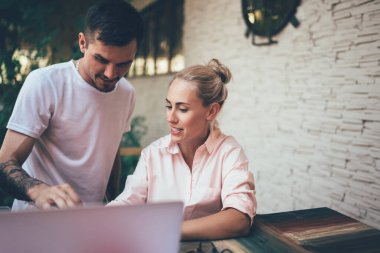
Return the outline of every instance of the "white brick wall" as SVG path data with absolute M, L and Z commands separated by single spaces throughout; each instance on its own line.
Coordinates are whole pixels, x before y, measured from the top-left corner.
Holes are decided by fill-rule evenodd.
M 296 29 L 289 25 L 276 37 L 280 44 L 264 47 L 254 47 L 244 36 L 245 26 L 241 16 L 240 1 L 219 0 L 215 1 L 187 0 L 185 7 L 185 56 L 187 65 L 206 62 L 213 57 L 218 58 L 232 69 L 234 79 L 230 86 L 230 96 L 223 113 L 221 123 L 223 129 L 237 138 L 245 148 L 251 160 L 251 168 L 256 175 L 259 212 L 272 212 L 322 206 L 327 206 L 380 228 L 380 65 L 380 1 L 317 1 L 305 0 L 299 8 L 297 15 L 302 25 Z
M 229 85 L 230 94 L 220 118 L 222 128 L 226 133 L 234 135 L 244 147 L 251 162 L 251 169 L 255 174 L 257 185 L 258 213 L 264 213 L 323 206 L 327 206 L 380 229 L 380 0 L 303 0 L 296 15 L 302 24 L 297 29 L 289 25 L 275 39 L 279 41 L 277 45 L 258 47 L 251 45 L 251 39 L 244 38 L 245 26 L 241 13 L 241 1 L 219 0 L 212 1 L 196 0 L 186 0 L 185 5 L 184 41 L 186 65 L 205 63 L 211 58 L 217 58 L 231 68 L 234 78 Z M 165 107 L 161 97 L 165 95 L 168 80 L 150 78 L 137 80 L 138 98 L 138 114 L 145 114 L 149 120 L 149 136 L 144 139 L 144 144 L 166 133 L 164 116 L 153 107 Z M 156 93 L 160 97 L 155 100 L 156 104 L 152 101 Z

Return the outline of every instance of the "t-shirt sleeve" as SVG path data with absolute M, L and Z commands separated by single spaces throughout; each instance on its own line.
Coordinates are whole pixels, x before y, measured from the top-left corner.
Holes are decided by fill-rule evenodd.
M 251 224 L 256 213 L 256 207 L 255 188 L 253 175 L 248 169 L 248 160 L 245 155 L 241 147 L 235 148 L 225 157 L 223 168 L 223 182 L 221 195 L 222 199 L 223 206 L 222 210 L 229 208 L 233 208 L 238 210 L 243 213 L 247 214 L 251 219 Z
M 53 100 L 55 95 L 45 78 L 43 78 L 43 73 L 39 70 L 35 70 L 28 75 L 21 89 L 17 99 L 11 116 L 7 124 L 7 128 L 29 136 L 35 138 L 39 138 L 49 125 L 50 118 L 54 111 L 54 105 Z
M 132 87 L 130 91 L 130 100 L 129 98 L 130 104 L 129 102 L 127 114 L 125 127 L 124 129 L 124 133 L 129 132 L 131 130 L 132 116 L 133 112 L 135 108 L 135 89 Z

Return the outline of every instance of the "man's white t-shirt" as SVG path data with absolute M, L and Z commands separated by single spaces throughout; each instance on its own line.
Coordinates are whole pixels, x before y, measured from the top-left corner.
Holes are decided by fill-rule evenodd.
M 123 134 L 130 130 L 131 117 L 135 104 L 135 91 L 132 85 L 124 78 L 119 81 L 112 92 L 105 93 L 99 91 L 86 82 L 79 74 L 72 61 L 57 64 L 33 71 L 29 74 L 18 96 L 13 112 L 8 123 L 7 128 L 34 138 L 36 142 L 30 155 L 22 166 L 29 175 L 49 184 L 54 185 L 64 183 L 69 183 L 79 195 L 84 203 L 101 202 L 104 196 L 111 169 Z M 29 202 L 14 200 L 13 210 L 24 209 L 34 207 Z

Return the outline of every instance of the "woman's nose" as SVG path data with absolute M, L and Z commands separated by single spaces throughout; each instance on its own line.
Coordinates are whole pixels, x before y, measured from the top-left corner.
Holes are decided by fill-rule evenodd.
M 168 110 L 167 113 L 167 121 L 170 123 L 175 123 L 177 120 L 177 118 L 175 114 L 175 110 L 173 108 L 172 110 Z

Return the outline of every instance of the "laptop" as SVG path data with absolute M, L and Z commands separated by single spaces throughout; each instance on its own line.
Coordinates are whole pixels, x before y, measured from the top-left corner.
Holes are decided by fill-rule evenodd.
M 180 240 L 183 206 L 182 202 L 167 202 L 132 206 L 88 207 L 59 210 L 11 212 L 0 211 L 0 252 L 9 253 L 129 253 L 151 253 L 178 253 Z

